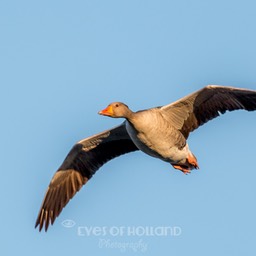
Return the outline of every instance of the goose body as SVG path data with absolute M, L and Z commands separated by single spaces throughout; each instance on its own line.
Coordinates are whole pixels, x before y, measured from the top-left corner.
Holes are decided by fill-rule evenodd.
M 138 149 L 151 156 L 173 164 L 178 163 L 185 163 L 187 157 L 190 153 L 188 146 L 184 137 L 172 127 L 170 121 L 165 119 L 160 113 L 160 109 L 152 109 L 135 113 L 134 114 L 134 118 L 126 122 L 126 129 L 131 139 Z M 179 145 L 180 140 L 183 142 Z M 157 126 L 154 124 L 158 124 Z
M 40 231 L 44 226 L 46 231 L 49 225 L 53 223 L 62 210 L 69 201 L 94 174 L 103 164 L 112 159 L 126 153 L 139 150 L 153 157 L 158 158 L 171 164 L 176 169 L 181 171 L 186 174 L 192 170 L 199 168 L 196 158 L 189 148 L 187 141 L 189 134 L 200 126 L 226 112 L 241 109 L 249 111 L 256 110 L 256 91 L 234 87 L 218 86 L 211 85 L 203 88 L 171 104 L 160 107 L 153 108 L 136 112 L 132 112 L 125 103 L 117 102 L 111 103 L 106 108 L 99 112 L 99 114 L 115 118 L 125 118 L 124 122 L 118 126 L 108 130 L 84 139 L 76 143 L 70 151 L 62 164 L 54 175 L 48 187 L 37 218 L 35 227 L 39 226 Z

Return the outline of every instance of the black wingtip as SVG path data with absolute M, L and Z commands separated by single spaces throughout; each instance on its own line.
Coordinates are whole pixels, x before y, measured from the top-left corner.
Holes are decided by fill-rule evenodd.
M 44 231 L 47 232 L 49 225 L 49 223 L 42 223 L 36 222 L 35 227 L 33 228 L 37 229 L 39 225 L 39 231 L 40 233 L 43 229 L 44 226 Z
M 43 224 L 39 222 L 38 218 L 35 224 L 35 227 L 33 228 L 37 229 L 39 225 L 39 231 L 40 233 L 43 227 Z M 45 231 L 47 231 L 46 229 Z
M 44 210 L 41 210 L 37 218 L 35 225 L 35 229 L 37 229 L 39 226 L 39 232 L 41 232 L 44 226 L 45 232 L 47 232 L 50 222 L 50 220 L 50 219 L 46 217 L 48 216 L 44 216 L 44 212 L 45 214 Z M 51 221 L 52 224 L 54 222 L 52 221 Z

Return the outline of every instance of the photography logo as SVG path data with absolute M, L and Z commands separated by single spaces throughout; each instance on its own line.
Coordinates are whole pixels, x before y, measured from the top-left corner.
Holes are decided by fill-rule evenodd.
M 75 221 L 70 219 L 67 219 L 63 221 L 62 220 L 61 225 L 66 228 L 71 228 L 75 226 L 76 225 Z
M 64 228 L 72 228 L 76 225 L 75 229 L 71 229 L 77 232 L 77 237 L 93 237 L 97 238 L 98 244 L 98 248 L 103 249 L 112 249 L 118 250 L 121 252 L 131 251 L 134 252 L 146 252 L 149 246 L 148 239 L 154 237 L 177 237 L 181 236 L 182 230 L 180 226 L 161 226 L 163 225 L 156 226 L 152 226 L 148 225 L 144 226 L 140 225 L 140 226 L 86 226 L 77 225 L 75 221 L 71 219 L 67 219 L 61 222 L 61 224 Z

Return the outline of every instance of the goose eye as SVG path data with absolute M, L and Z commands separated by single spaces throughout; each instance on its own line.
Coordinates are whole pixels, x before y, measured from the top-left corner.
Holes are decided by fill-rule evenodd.
M 119 107 L 119 104 L 115 104 L 115 107 Z

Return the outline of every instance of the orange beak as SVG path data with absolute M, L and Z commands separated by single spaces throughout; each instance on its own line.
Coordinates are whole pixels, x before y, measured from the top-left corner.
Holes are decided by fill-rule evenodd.
M 98 114 L 108 116 L 112 116 L 113 114 L 113 110 L 112 106 L 108 106 L 108 107 L 98 112 Z

